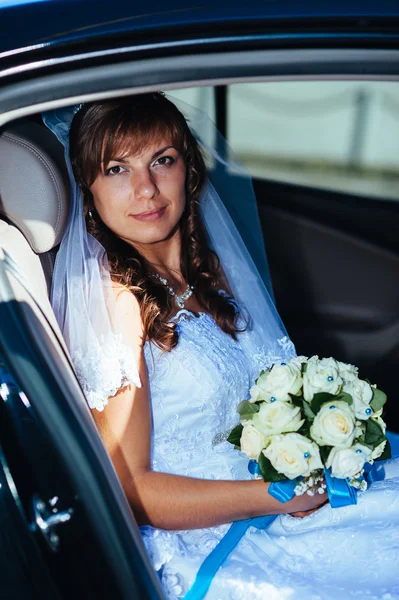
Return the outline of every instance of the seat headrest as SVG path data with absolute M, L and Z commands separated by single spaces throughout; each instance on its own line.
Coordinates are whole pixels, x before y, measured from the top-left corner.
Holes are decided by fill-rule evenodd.
M 47 128 L 36 123 L 17 124 L 0 133 L 0 212 L 23 233 L 34 252 L 40 254 L 48 251 L 60 243 L 67 221 L 69 209 L 69 191 L 68 176 L 65 164 L 63 147 Z

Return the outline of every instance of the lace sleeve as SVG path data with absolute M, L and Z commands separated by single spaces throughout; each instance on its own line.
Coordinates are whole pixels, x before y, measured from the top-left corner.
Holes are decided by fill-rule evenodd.
M 101 339 L 102 344 L 95 344 L 84 354 L 80 348 L 71 357 L 77 376 L 90 408 L 103 411 L 108 402 L 108 398 L 114 396 L 120 388 L 131 384 L 140 387 L 140 383 L 133 353 L 130 347 L 123 343 L 121 335 L 110 334 L 105 338 Z

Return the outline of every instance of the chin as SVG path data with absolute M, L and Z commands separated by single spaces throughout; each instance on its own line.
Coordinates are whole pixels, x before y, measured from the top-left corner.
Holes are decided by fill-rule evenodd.
M 143 231 L 138 234 L 137 233 L 132 235 L 131 233 L 122 239 L 133 245 L 152 245 L 164 242 L 172 238 L 180 226 L 180 219 L 176 224 L 172 224 L 155 227 L 149 228 L 149 230 L 145 232 Z

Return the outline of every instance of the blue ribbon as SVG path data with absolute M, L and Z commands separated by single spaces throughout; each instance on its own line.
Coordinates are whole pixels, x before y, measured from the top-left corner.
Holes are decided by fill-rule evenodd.
M 325 469 L 324 472 L 327 488 L 327 492 L 330 504 L 334 508 L 357 504 L 357 490 L 349 484 L 349 480 L 332 477 L 330 469 Z M 367 481 L 368 487 L 377 481 L 382 481 L 385 477 L 385 471 L 383 466 L 379 465 L 366 463 L 364 467 L 364 474 L 363 478 Z
M 267 529 L 277 517 L 277 515 L 271 515 L 233 522 L 228 531 L 202 563 L 192 586 L 182 600 L 202 600 L 207 593 L 215 575 L 223 563 L 245 534 L 250 526 L 260 529 Z M 331 477 L 331 469 L 324 470 L 328 496 L 331 506 L 335 508 L 357 503 L 357 490 L 349 485 L 348 480 Z M 294 497 L 294 490 L 300 479 L 270 483 L 268 491 L 271 495 L 282 503 L 289 501 Z M 384 467 L 366 464 L 364 476 L 369 485 L 385 478 Z M 256 461 L 249 461 L 248 469 L 252 475 L 260 474 L 259 466 Z
M 335 508 L 357 503 L 357 493 L 355 488 L 349 485 L 348 481 L 345 479 L 341 479 L 332 477 L 330 469 L 324 469 L 324 473 L 329 501 L 332 507 Z
M 249 527 L 255 527 L 258 529 L 267 529 L 278 515 L 269 515 L 233 522 L 228 531 L 206 558 L 202 564 L 197 574 L 193 585 L 184 597 L 184 600 L 202 600 L 208 591 L 213 579 L 220 567 L 244 535 Z M 281 502 L 285 502 L 293 498 L 296 483 L 289 480 L 270 484 L 268 491 L 271 495 Z
M 295 488 L 298 483 L 302 478 L 299 478 L 292 481 L 290 480 L 284 480 L 280 482 L 274 482 L 270 484 L 268 491 L 272 496 L 281 502 L 284 503 L 290 500 L 294 497 L 294 492 Z M 261 474 L 258 462 L 254 460 L 250 460 L 248 464 L 248 470 L 252 475 L 256 475 L 261 476 Z
M 374 462 L 373 466 L 366 462 L 364 469 L 364 478 L 368 484 L 368 485 L 372 485 L 374 483 L 385 479 L 385 470 L 383 464 L 376 465 Z
M 253 526 L 259 529 L 265 529 L 276 519 L 277 515 L 260 517 L 239 521 L 233 522 L 228 531 L 206 558 L 202 564 L 197 574 L 193 585 L 184 597 L 184 600 L 202 600 L 208 591 L 213 579 L 220 567 L 244 535 L 249 527 Z

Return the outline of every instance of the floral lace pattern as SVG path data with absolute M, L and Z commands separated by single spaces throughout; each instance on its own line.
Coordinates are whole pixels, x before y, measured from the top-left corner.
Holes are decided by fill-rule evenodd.
M 334 510 L 327 506 L 303 520 L 284 515 L 278 518 L 267 531 L 250 529 L 215 577 L 206 598 L 217 600 L 264 600 L 340 600 L 349 598 L 391 600 L 399 597 L 399 579 L 396 574 L 396 563 L 399 559 L 399 479 L 389 479 L 376 483 L 366 494 L 360 494 L 358 505 Z M 236 410 L 238 402 L 248 397 L 249 389 L 260 370 L 279 360 L 287 359 L 293 355 L 293 346 L 288 338 L 277 340 L 274 348 L 255 348 L 248 354 L 249 344 L 241 344 L 246 333 L 240 335 L 239 344 L 221 330 L 210 315 L 202 313 L 197 317 L 183 309 L 175 316 L 179 334 L 179 345 L 171 352 L 163 352 L 149 342 L 145 345 L 153 418 L 153 437 L 152 460 L 154 470 L 208 479 L 249 479 L 247 459 L 226 442 L 226 435 L 238 421 Z M 147 527 L 142 527 L 142 536 L 152 562 L 160 577 L 167 597 L 171 600 L 182 598 L 192 584 L 202 562 L 226 532 L 229 525 L 191 531 L 165 531 Z M 391 461 L 389 467 L 391 478 L 399 476 L 399 461 Z
M 135 360 L 132 350 L 122 342 L 122 335 L 110 334 L 102 343 L 91 347 L 87 353 L 76 351 L 71 357 L 76 373 L 90 408 L 103 411 L 108 402 L 108 398 L 114 396 L 120 388 L 131 383 L 140 387 Z

